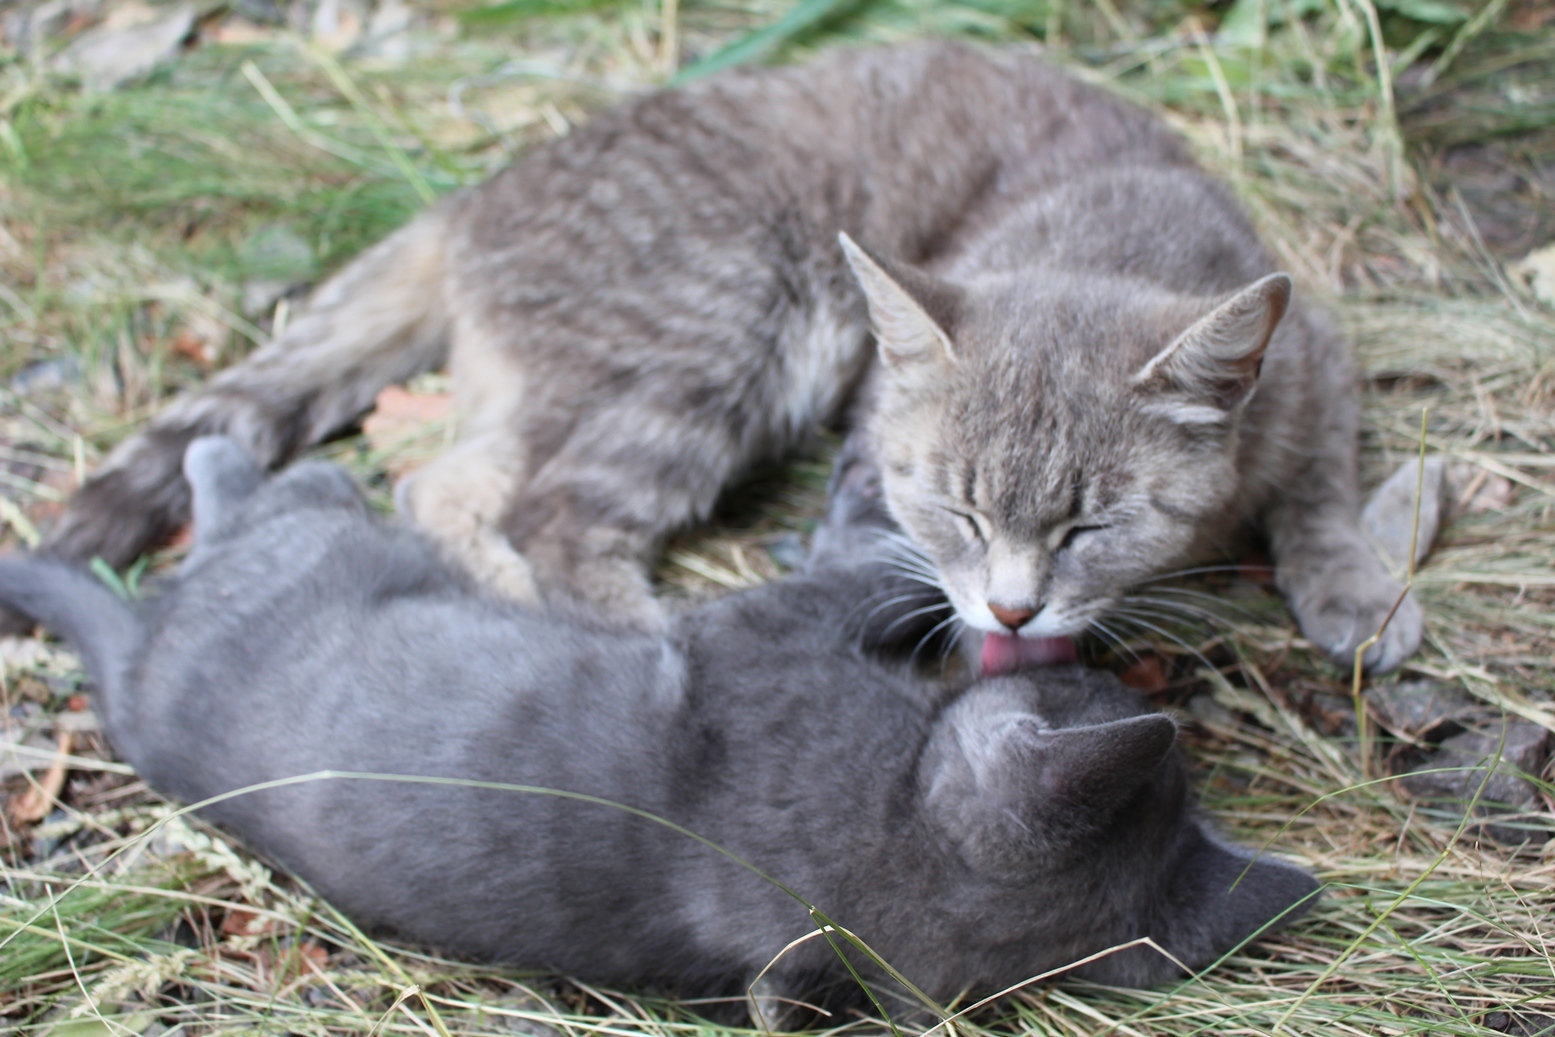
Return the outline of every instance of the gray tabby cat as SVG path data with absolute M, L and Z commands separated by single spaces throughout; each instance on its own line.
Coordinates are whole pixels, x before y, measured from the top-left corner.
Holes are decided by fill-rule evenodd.
M 197 539 L 179 574 L 155 596 L 132 607 L 84 570 L 54 558 L 0 560 L 0 600 L 68 638 L 89 665 L 111 742 L 153 788 L 192 803 L 256 783 L 327 770 L 534 785 L 611 800 L 682 825 L 790 885 L 942 1002 L 970 988 L 987 992 L 1144 935 L 1191 969 L 1206 965 L 1269 923 L 1304 911 L 1316 885 L 1303 871 L 1220 844 L 1196 817 L 1173 727 L 1109 675 L 1065 666 L 948 689 L 860 647 L 867 623 L 858 603 L 896 579 L 867 472 L 844 473 L 833 514 L 805 574 L 725 598 L 676 617 L 663 637 L 594 629 L 477 592 L 418 534 L 374 518 L 341 469 L 305 462 L 268 481 L 232 439 L 198 439 L 187 451 Z M 669 983 L 685 996 L 737 996 L 788 943 L 814 928 L 804 907 L 761 878 L 681 833 L 598 803 L 469 787 L 335 778 L 235 796 L 202 811 L 304 879 L 346 913 L 412 941 L 612 984 Z M 824 940 L 811 940 L 782 958 L 757 992 L 767 1023 L 779 1022 L 785 999 L 846 1007 L 859 993 Z M 1106 983 L 1148 984 L 1178 973 L 1162 954 L 1139 946 L 1084 966 L 1079 973 Z
M 577 600 L 650 629 L 660 622 L 647 569 L 668 533 L 707 516 L 721 490 L 760 460 L 790 451 L 816 424 L 850 417 L 885 464 L 888 504 L 967 625 L 1031 639 L 1081 634 L 1139 583 L 1227 551 L 1248 525 L 1269 538 L 1281 587 L 1308 638 L 1344 664 L 1401 592 L 1357 529 L 1357 403 L 1346 349 L 1324 319 L 1298 302 L 1229 192 L 1193 164 L 1183 143 L 1154 118 L 1021 53 L 933 43 L 897 49 L 839 51 L 804 67 L 737 71 L 635 100 L 527 153 L 488 183 L 449 198 L 330 279 L 281 338 L 165 411 L 86 485 L 46 546 L 64 557 L 125 562 L 188 510 L 178 461 L 194 436 L 224 430 L 268 466 L 351 425 L 384 386 L 448 361 L 461 414 L 458 445 L 403 486 L 403 507 L 489 585 L 522 600 Z M 1418 646 L 1422 617 L 1411 598 L 1366 659 L 1374 670 L 1395 667 Z

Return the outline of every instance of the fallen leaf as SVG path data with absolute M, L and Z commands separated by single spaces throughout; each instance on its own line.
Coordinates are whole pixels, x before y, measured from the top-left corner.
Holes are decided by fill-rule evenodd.
M 12 798 L 8 804 L 9 821 L 17 825 L 33 824 L 45 818 L 57 802 L 59 794 L 63 787 L 67 771 L 66 758 L 70 753 L 73 737 L 69 730 L 61 730 L 58 735 L 58 746 L 55 760 L 37 783 Z
M 241 908 L 233 908 L 228 911 L 220 927 L 220 932 L 225 936 L 236 936 L 241 937 L 267 935 L 283 931 L 287 928 L 286 923 L 273 917 L 261 919 L 256 912 Z
M 452 397 L 450 393 L 418 393 L 398 385 L 385 387 L 376 397 L 374 411 L 364 420 L 363 429 L 371 441 L 375 437 L 387 437 L 406 429 L 418 429 L 422 426 L 446 418 L 451 411 Z
M 1153 654 L 1147 654 L 1138 659 L 1123 672 L 1120 679 L 1124 685 L 1147 695 L 1159 694 L 1167 688 L 1168 680 L 1161 658 Z
M 183 356 L 203 368 L 209 369 L 215 362 L 217 351 L 213 343 L 187 329 L 180 331 L 170 347 L 175 355 Z
M 453 402 L 451 394 L 444 392 L 417 392 L 398 385 L 387 387 L 378 394 L 373 412 L 362 422 L 363 433 L 372 449 L 380 453 L 390 452 L 423 436 L 452 415 Z M 391 475 L 397 478 L 425 462 L 428 458 L 418 451 L 413 456 L 393 457 L 386 460 L 385 467 Z
M 301 956 L 314 965 L 321 969 L 327 964 L 329 953 L 322 945 L 312 941 L 305 941 L 300 948 Z

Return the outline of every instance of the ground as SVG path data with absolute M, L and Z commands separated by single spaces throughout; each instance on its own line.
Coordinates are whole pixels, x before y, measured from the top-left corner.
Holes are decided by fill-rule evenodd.
M 133 0 L 0 3 L 0 169 L 0 514 L 9 548 L 28 542 L 89 468 L 171 394 L 262 343 L 315 281 L 439 194 L 480 179 L 531 143 L 567 130 L 625 93 L 736 61 L 792 61 L 821 46 L 942 34 L 1020 41 L 1164 114 L 1237 189 L 1299 288 L 1329 305 L 1354 343 L 1365 383 L 1364 475 L 1370 486 L 1414 456 L 1421 440 L 1451 465 L 1451 515 L 1414 584 L 1429 617 L 1425 648 L 1398 676 L 1366 682 L 1367 724 L 1357 733 L 1350 679 L 1303 643 L 1255 564 L 1193 578 L 1120 649 L 1090 653 L 1182 720 L 1205 803 L 1227 832 L 1312 868 L 1328 888 L 1304 920 L 1190 980 L 1142 992 L 1039 982 L 950 1025 L 997 1034 L 1533 1034 L 1555 1027 L 1553 786 L 1509 770 L 1541 766 L 1555 714 L 1555 82 L 1555 9 L 1542 0 L 1110 0 L 515 0 L 495 7 L 357 0 L 216 0 L 148 6 Z M 0 1025 L 20 1034 L 459 1033 L 668 1034 L 710 1030 L 693 1004 L 450 961 L 368 939 L 306 892 L 154 796 L 104 749 L 74 659 L 54 645 L 24 639 L 3 644 Z M 822 501 L 827 442 L 812 457 L 761 475 L 729 501 L 716 523 L 673 544 L 661 574 L 667 593 L 689 598 L 774 577 L 798 554 Z M 392 479 L 447 441 L 433 376 L 389 398 L 368 431 L 327 446 L 387 505 Z M 1441 800 L 1519 798 L 1524 812 L 1489 816 Z M 1509 764 L 1489 778 L 1503 728 Z M 1404 780 L 1419 765 L 1450 773 Z

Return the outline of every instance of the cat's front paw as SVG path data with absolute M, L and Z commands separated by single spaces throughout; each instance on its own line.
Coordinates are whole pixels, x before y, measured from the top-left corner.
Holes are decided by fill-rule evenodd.
M 1324 650 L 1337 665 L 1346 670 L 1352 668 L 1356 649 L 1380 630 L 1402 587 L 1390 578 L 1375 574 L 1360 587 L 1353 575 L 1325 588 L 1323 592 L 1294 602 L 1294 609 L 1304 635 Z M 1395 669 L 1417 651 L 1423 632 L 1423 613 L 1412 594 L 1403 599 L 1376 643 L 1363 654 L 1363 666 L 1368 673 L 1384 673 Z

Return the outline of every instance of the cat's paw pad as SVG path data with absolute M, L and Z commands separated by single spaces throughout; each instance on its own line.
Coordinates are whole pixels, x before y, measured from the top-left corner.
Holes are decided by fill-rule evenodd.
M 1297 610 L 1303 633 L 1326 652 L 1337 665 L 1346 670 L 1353 666 L 1355 650 L 1379 630 L 1397 598 L 1399 586 L 1389 581 L 1389 585 L 1363 598 L 1336 594 L 1327 596 L 1312 605 Z M 1403 599 L 1376 643 L 1363 654 L 1363 666 L 1368 673 L 1384 673 L 1395 669 L 1417 650 L 1423 633 L 1423 613 L 1412 594 Z

